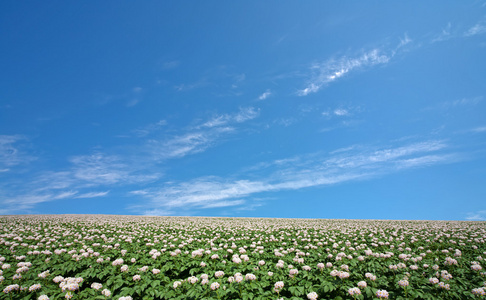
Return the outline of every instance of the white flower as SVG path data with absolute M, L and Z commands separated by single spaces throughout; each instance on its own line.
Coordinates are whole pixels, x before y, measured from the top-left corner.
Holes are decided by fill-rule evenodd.
M 360 295 L 361 294 L 361 290 L 357 287 L 353 287 L 355 288 L 350 288 L 348 291 L 348 293 L 352 296 L 356 295 Z
M 307 293 L 307 298 L 310 300 L 315 300 L 319 297 L 318 296 L 316 292 L 312 292 L 308 294 Z
M 218 271 L 216 272 L 215 273 L 215 277 L 218 278 L 224 276 L 224 272 L 222 271 Z
M 386 290 L 379 290 L 376 292 L 376 296 L 379 298 L 383 298 L 388 299 L 389 294 L 388 293 Z
M 284 282 L 283 281 L 279 281 L 275 283 L 274 287 L 274 291 L 278 293 L 282 290 L 280 289 L 283 289 L 284 285 Z
M 408 280 L 400 280 L 398 283 L 399 286 L 404 287 L 408 286 L 409 284 Z

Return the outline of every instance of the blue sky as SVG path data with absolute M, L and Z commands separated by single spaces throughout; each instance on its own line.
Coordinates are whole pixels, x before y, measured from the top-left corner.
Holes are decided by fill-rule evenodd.
M 473 220 L 486 220 L 486 1 L 367 2 L 293 1 L 149 1 L 145 2 L 111 1 L 26 1 L 3 1 L 0 5 L 0 34 L 1 40 L 0 77 L 0 214 L 35 214 L 72 213 L 309 218 Z

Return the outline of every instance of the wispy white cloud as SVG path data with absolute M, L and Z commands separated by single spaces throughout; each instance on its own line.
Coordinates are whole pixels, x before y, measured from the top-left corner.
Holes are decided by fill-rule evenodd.
M 126 181 L 130 176 L 129 172 L 126 165 L 122 163 L 118 157 L 105 155 L 100 153 L 89 155 L 75 156 L 70 160 L 73 165 L 72 173 L 74 178 L 87 182 L 99 184 L 114 184 L 122 181 Z
M 479 104 L 483 101 L 483 97 L 481 96 L 477 96 L 479 97 L 463 98 L 454 100 L 441 102 L 437 104 L 430 106 L 424 108 L 424 110 L 440 110 L 444 110 L 457 109 L 461 107 L 470 107 L 475 106 Z
M 207 130 L 202 130 L 191 132 L 178 136 L 176 136 L 168 140 L 153 140 L 149 141 L 148 146 L 149 150 L 154 158 L 158 160 L 165 160 L 175 158 L 180 158 L 188 155 L 202 152 L 214 145 L 214 144 L 222 135 L 236 131 L 233 127 L 214 127 Z
M 77 195 L 76 198 L 93 198 L 102 197 L 106 196 L 109 192 L 110 191 L 106 191 L 102 192 L 90 192 L 82 194 Z
M 447 148 L 447 144 L 442 141 L 427 141 L 405 145 L 368 151 L 363 147 L 354 146 L 345 151 L 337 151 L 327 155 L 319 154 L 313 154 L 260 164 L 252 168 L 248 168 L 245 170 L 252 173 L 252 179 L 239 179 L 231 180 L 213 176 L 197 178 L 186 182 L 174 183 L 167 183 L 164 187 L 157 189 L 147 189 L 135 192 L 149 201 L 145 204 L 146 210 L 158 209 L 175 211 L 216 207 L 224 204 L 238 206 L 241 200 L 246 205 L 251 205 L 251 197 L 261 194 L 287 190 L 296 190 L 313 187 L 331 185 L 359 179 L 363 179 L 411 168 L 425 167 L 441 163 L 451 163 L 459 160 L 460 156 L 454 153 L 439 153 Z M 255 170 L 264 168 L 271 172 L 255 179 Z
M 464 34 L 465 37 L 469 37 L 477 35 L 486 33 L 486 21 L 484 20 L 482 20 L 467 30 Z
M 81 155 L 72 157 L 68 162 L 71 164 L 63 170 L 56 172 L 48 171 L 40 172 L 27 179 L 21 184 L 11 189 L 0 186 L 0 191 L 2 191 L 2 199 L 0 199 L 0 204 L 6 213 L 22 213 L 31 212 L 37 204 L 41 203 L 61 200 L 66 201 L 74 199 L 102 197 L 107 195 L 110 191 L 93 192 L 92 189 L 96 187 L 118 186 L 136 184 L 142 184 L 154 181 L 160 177 L 159 173 L 144 169 L 140 163 L 137 164 L 113 155 L 109 155 L 98 152 L 90 155 Z
M 344 56 L 338 59 L 331 59 L 324 62 L 312 65 L 311 70 L 311 78 L 305 88 L 296 92 L 300 96 L 305 96 L 318 91 L 326 85 L 344 76 L 352 71 L 381 64 L 385 64 L 390 61 L 391 57 L 385 54 L 384 55 L 380 49 L 374 49 L 357 57 L 351 58 Z
M 486 210 L 482 210 L 475 212 L 471 212 L 467 213 L 466 220 L 473 221 L 486 221 Z
M 65 199 L 69 199 L 74 197 L 77 193 L 77 191 L 64 191 L 58 192 L 52 191 L 45 193 L 33 191 L 32 192 L 2 199 L 1 203 L 2 209 L 0 209 L 0 214 L 15 214 L 22 213 L 31 212 L 35 205 L 46 202 Z
M 227 135 L 236 131 L 243 123 L 253 119 L 259 115 L 259 111 L 252 107 L 248 107 L 231 114 L 220 115 L 199 125 L 186 128 L 185 132 L 169 137 L 146 139 L 144 143 L 129 153 L 108 154 L 100 151 L 91 154 L 71 156 L 67 161 L 68 165 L 63 170 L 38 172 L 34 174 L 21 185 L 17 185 L 15 189 L 5 188 L 6 184 L 0 185 L 1 196 L 0 205 L 4 205 L 5 211 L 16 212 L 28 211 L 34 208 L 36 204 L 46 202 L 60 200 L 103 197 L 109 194 L 107 188 L 111 190 L 121 186 L 142 186 L 153 182 L 161 178 L 160 167 L 161 160 L 174 159 L 204 151 L 218 142 Z M 0 136 L 0 145 L 2 153 L 1 162 L 5 166 L 1 170 L 8 173 L 10 166 L 21 163 L 21 159 L 25 159 L 26 155 L 21 155 L 14 144 L 23 138 L 17 136 Z M 139 137 L 154 133 L 167 124 L 163 120 L 142 128 Z M 204 207 L 219 207 L 235 205 L 240 202 L 227 202 L 208 204 Z M 143 195 L 143 189 L 139 189 L 134 195 Z M 93 189 L 104 189 L 94 192 Z
M 224 114 L 216 116 L 211 119 L 189 129 L 188 132 L 165 139 L 153 139 L 149 140 L 147 146 L 148 150 L 157 161 L 183 157 L 189 155 L 202 152 L 216 144 L 220 139 L 229 134 L 237 131 L 237 125 L 253 119 L 259 116 L 259 110 L 252 107 L 247 108 L 241 108 L 237 113 L 231 114 Z
M 259 115 L 259 110 L 252 107 L 248 107 L 250 108 L 240 109 L 240 111 L 234 116 L 234 120 L 238 123 L 241 123 L 246 121 L 251 120 L 255 118 Z
M 333 111 L 334 115 L 339 116 L 344 116 L 349 115 L 349 111 L 345 109 L 337 109 Z
M 28 163 L 36 159 L 34 157 L 28 154 L 21 149 L 20 143 L 26 139 L 26 138 L 20 135 L 0 135 L 0 168 L 2 168 L 3 172 L 8 172 L 12 166 Z
M 330 119 L 333 117 L 349 117 L 361 112 L 362 112 L 362 108 L 358 106 L 340 106 L 336 108 L 328 108 L 324 111 L 320 112 L 322 113 L 320 114 L 328 119 Z
M 221 65 L 206 70 L 201 74 L 199 78 L 194 81 L 190 83 L 182 83 L 173 87 L 178 91 L 187 91 L 199 88 L 208 87 L 215 87 L 219 90 L 222 90 L 223 92 L 218 91 L 216 94 L 219 95 L 241 95 L 241 92 L 235 92 L 235 89 L 237 89 L 243 84 L 246 79 L 246 74 L 239 72 L 232 71 L 230 66 Z
M 240 108 L 239 112 L 232 114 L 226 114 L 218 115 L 203 123 L 203 124 L 195 127 L 199 129 L 203 127 L 211 128 L 215 127 L 224 126 L 231 123 L 242 123 L 246 121 L 251 120 L 259 116 L 259 110 L 252 107 L 246 108 Z
M 446 102 L 445 105 L 448 106 L 455 106 L 472 105 L 476 105 L 483 101 L 483 97 L 481 96 L 477 96 L 479 97 L 469 98 L 464 98 L 460 99 L 450 102 Z
M 399 49 L 404 47 L 409 44 L 412 43 L 412 39 L 409 37 L 407 33 L 406 32 L 403 38 L 400 38 L 400 41 L 398 45 L 395 50 L 394 50 L 392 55 L 394 55 Z
M 258 98 L 260 100 L 264 100 L 271 96 L 272 94 L 270 90 L 266 90 L 265 92 L 261 94 Z
M 486 126 L 481 126 L 479 127 L 474 128 L 470 131 L 477 133 L 481 133 L 486 132 Z
M 448 40 L 454 36 L 451 33 L 451 28 L 452 26 L 450 21 L 444 29 L 442 29 L 441 33 L 437 34 L 431 41 L 433 43 L 444 41 Z
M 169 69 L 173 69 L 179 66 L 180 64 L 180 62 L 176 60 L 172 60 L 174 61 L 167 61 L 162 64 L 163 68 L 167 70 Z
M 136 105 L 140 102 L 140 99 L 136 98 L 132 98 L 134 99 L 129 99 L 131 100 L 127 101 L 126 106 L 128 107 L 132 107 Z
M 201 208 L 205 209 L 210 208 L 217 208 L 234 206 L 238 206 L 243 204 L 246 202 L 243 200 L 233 200 L 229 201 L 225 201 L 211 202 L 207 204 L 202 206 Z
M 144 137 L 153 133 L 154 132 L 159 131 L 159 130 L 167 125 L 167 121 L 165 120 L 159 120 L 158 122 L 146 125 L 142 127 L 133 130 L 130 132 L 139 137 Z M 128 137 L 126 136 L 119 136 L 122 137 Z

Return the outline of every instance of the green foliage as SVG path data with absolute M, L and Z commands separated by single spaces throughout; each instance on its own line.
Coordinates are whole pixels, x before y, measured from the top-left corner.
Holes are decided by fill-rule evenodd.
M 483 286 L 485 279 L 484 270 L 472 270 L 472 264 L 484 265 L 486 228 L 482 222 L 370 221 L 187 218 L 166 218 L 78 216 L 50 216 L 0 217 L 0 256 L 3 280 L 0 285 L 5 292 L 10 285 L 18 284 L 21 289 L 0 293 L 0 299 L 36 299 L 41 295 L 47 295 L 51 299 L 65 299 L 66 292 L 53 280 L 58 276 L 82 279 L 75 288 L 73 299 L 117 299 L 128 296 L 134 299 L 237 299 L 241 300 L 290 299 L 307 299 L 308 293 L 317 292 L 319 299 L 353 299 L 348 291 L 364 281 L 366 285 L 354 299 L 377 299 L 377 290 L 387 290 L 390 299 L 473 299 L 472 289 Z M 277 281 L 285 282 L 278 294 L 273 287 Z M 403 288 L 397 283 L 405 277 L 410 284 Z M 41 284 L 40 290 L 28 291 L 35 284 Z M 430 283 L 429 278 L 436 278 L 442 285 Z M 224 277 L 216 278 L 216 271 L 224 271 Z M 101 293 L 105 288 L 111 293 L 110 298 Z M 238 272 L 242 275 L 240 284 L 235 280 Z M 198 281 L 192 284 L 188 279 L 194 275 Z M 220 285 L 214 290 L 210 288 L 213 282 Z M 244 278 L 248 274 L 253 274 L 257 279 Z M 299 272 L 289 277 L 291 268 Z M 49 274 L 42 278 L 38 276 L 48 270 Z M 333 264 L 321 269 L 318 264 Z M 373 281 L 366 273 L 376 276 Z M 103 287 L 95 290 L 96 283 Z M 19 274 L 23 276 L 19 279 L 13 279 Z

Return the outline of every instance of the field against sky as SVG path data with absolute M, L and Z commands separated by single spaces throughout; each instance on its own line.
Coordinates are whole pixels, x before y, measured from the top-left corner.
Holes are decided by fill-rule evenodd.
M 305 218 L 486 220 L 486 172 L 485 146 L 486 138 L 486 1 L 441 1 L 386 3 L 376 1 L 337 3 L 317 1 L 295 2 L 268 1 L 214 2 L 127 2 L 5 1 L 0 4 L 0 34 L 1 38 L 0 75 L 0 214 L 102 213 L 115 214 L 292 217 Z

